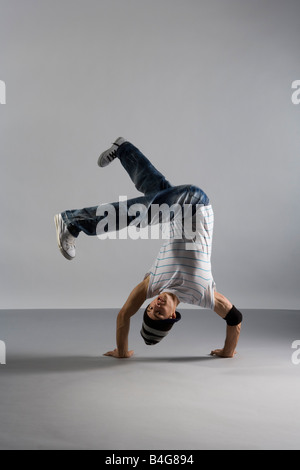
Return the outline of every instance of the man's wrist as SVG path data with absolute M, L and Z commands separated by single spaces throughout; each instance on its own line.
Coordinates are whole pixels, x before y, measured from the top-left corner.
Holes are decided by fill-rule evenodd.
M 118 356 L 121 358 L 125 357 L 123 358 L 127 357 L 128 351 L 122 350 L 117 349 Z
M 222 353 L 223 356 L 226 357 L 233 357 L 235 352 L 235 348 L 231 349 L 233 348 L 228 348 L 224 347 Z

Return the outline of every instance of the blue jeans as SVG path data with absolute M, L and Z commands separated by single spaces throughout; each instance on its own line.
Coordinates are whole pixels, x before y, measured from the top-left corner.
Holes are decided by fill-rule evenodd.
M 188 205 L 196 212 L 196 205 L 209 205 L 209 200 L 205 192 L 196 186 L 190 185 L 172 186 L 166 179 L 136 147 L 129 142 L 125 142 L 117 149 L 117 156 L 133 182 L 137 190 L 143 193 L 143 196 L 127 200 L 126 205 L 128 211 L 133 204 L 141 204 L 147 209 L 143 217 L 147 217 L 147 223 L 151 224 L 150 208 L 153 203 L 158 205 L 165 204 L 172 206 L 173 204 Z M 67 210 L 61 214 L 63 219 L 67 225 L 68 229 L 73 236 L 77 237 L 81 231 L 88 235 L 98 235 L 97 226 L 106 215 L 97 215 L 99 205 L 92 207 L 74 210 Z M 119 214 L 121 211 L 122 202 L 113 202 L 112 204 L 116 211 L 116 231 L 125 227 L 119 225 Z M 127 219 L 125 216 L 125 226 L 130 224 L 136 217 L 136 215 L 127 215 Z M 124 217 L 122 217 L 122 222 L 124 225 Z

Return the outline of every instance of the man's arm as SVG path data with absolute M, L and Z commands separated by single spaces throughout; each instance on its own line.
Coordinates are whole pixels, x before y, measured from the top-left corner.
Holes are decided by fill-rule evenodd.
M 149 277 L 147 277 L 133 289 L 129 296 L 127 300 L 121 309 L 117 317 L 116 337 L 117 345 L 116 349 L 108 352 L 104 355 L 108 356 L 112 356 L 116 358 L 128 358 L 133 355 L 133 351 L 128 351 L 128 338 L 130 327 L 130 319 L 139 309 L 147 298 L 147 292 L 149 280 Z
M 236 354 L 235 350 L 239 339 L 241 327 L 241 321 L 238 325 L 231 326 L 227 324 L 226 335 L 225 343 L 223 349 L 218 349 L 211 351 L 211 355 L 216 355 L 220 357 L 232 358 Z M 216 291 L 215 294 L 215 312 L 224 319 L 233 307 L 232 303 L 224 296 Z
M 233 358 L 236 353 L 236 348 L 240 334 L 241 327 L 241 323 L 237 324 L 239 325 L 233 326 L 227 326 L 225 343 L 223 349 L 216 349 L 212 351 L 211 350 L 211 355 L 215 355 L 220 357 L 229 358 Z

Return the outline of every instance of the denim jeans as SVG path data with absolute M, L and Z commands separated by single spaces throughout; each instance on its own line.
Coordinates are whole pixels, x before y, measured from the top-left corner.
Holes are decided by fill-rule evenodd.
M 154 223 L 151 219 L 150 209 L 153 204 L 159 205 L 164 204 L 170 206 L 177 204 L 181 206 L 186 205 L 190 206 L 192 211 L 196 211 L 196 206 L 203 205 L 209 205 L 209 200 L 206 194 L 199 187 L 191 185 L 172 186 L 166 179 L 136 147 L 129 142 L 125 142 L 117 149 L 117 157 L 127 172 L 134 184 L 137 190 L 144 194 L 143 196 L 130 199 L 126 201 L 126 216 L 121 218 L 120 215 L 125 206 L 122 202 L 114 202 L 109 205 L 114 206 L 116 213 L 116 230 L 119 230 L 130 224 L 136 217 L 136 215 L 129 215 L 130 209 L 134 204 L 138 204 L 145 208 L 144 212 L 140 218 L 146 219 L 147 224 Z M 102 210 L 99 216 L 99 206 L 94 206 L 86 208 L 74 210 L 67 210 L 61 214 L 71 234 L 76 238 L 82 230 L 85 234 L 93 236 L 98 234 L 97 227 L 101 221 L 105 216 Z

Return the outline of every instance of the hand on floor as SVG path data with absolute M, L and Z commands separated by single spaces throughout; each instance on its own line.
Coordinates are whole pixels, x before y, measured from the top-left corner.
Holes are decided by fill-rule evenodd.
M 111 356 L 117 358 L 131 358 L 134 353 L 134 351 L 132 350 L 125 353 L 121 355 L 119 355 L 118 349 L 114 349 L 113 351 L 109 351 L 103 355 L 106 356 Z
M 219 357 L 228 358 L 233 358 L 236 353 L 236 351 L 233 352 L 233 354 L 225 353 L 227 352 L 223 350 L 225 349 L 215 349 L 217 350 L 212 350 L 210 354 L 213 356 L 215 355 Z

